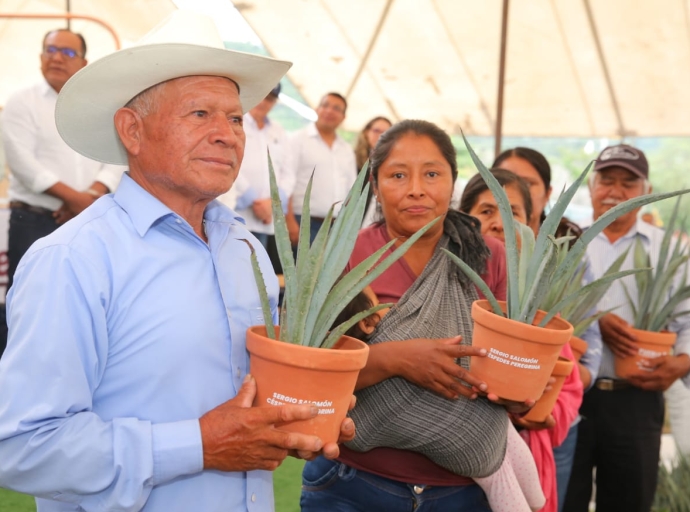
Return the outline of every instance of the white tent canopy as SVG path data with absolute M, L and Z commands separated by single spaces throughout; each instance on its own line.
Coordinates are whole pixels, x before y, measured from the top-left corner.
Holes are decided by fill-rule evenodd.
M 241 0 L 235 5 L 275 57 L 295 61 L 289 76 L 313 107 L 324 92 L 334 90 L 347 95 L 350 105 L 346 126 L 357 131 L 374 115 L 389 115 L 392 119 L 419 118 L 431 120 L 454 132 L 461 128 L 471 135 L 494 135 L 496 121 L 502 0 Z M 690 135 L 690 0 L 511 0 L 509 7 L 503 124 L 503 134 L 521 136 L 575 136 L 598 137 Z
M 384 114 L 392 119 L 419 118 L 430 120 L 455 133 L 461 128 L 472 135 L 494 135 L 496 130 L 499 57 L 503 0 L 242 0 L 234 3 L 274 57 L 294 61 L 289 76 L 311 106 L 316 106 L 323 93 L 333 90 L 347 95 L 350 105 L 345 127 L 357 131 L 372 117 Z M 690 0 L 511 0 L 508 19 L 503 126 L 503 135 L 604 137 L 690 135 Z M 66 24 L 60 20 L 22 20 L 2 18 L 7 13 L 65 13 L 66 0 L 0 0 L 0 106 L 11 92 L 39 78 L 40 37 L 49 29 Z M 123 47 L 136 40 L 176 7 L 171 0 L 70 0 L 71 13 L 99 17 L 114 28 Z M 72 28 L 85 34 L 89 47 L 87 58 L 92 61 L 116 49 L 112 34 L 92 21 L 73 20 Z

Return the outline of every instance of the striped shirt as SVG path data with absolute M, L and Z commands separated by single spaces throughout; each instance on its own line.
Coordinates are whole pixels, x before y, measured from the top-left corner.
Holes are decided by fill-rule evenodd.
M 635 240 L 639 239 L 650 256 L 652 267 L 656 267 L 663 238 L 664 231 L 638 219 L 635 225 L 621 238 L 612 243 L 602 232 L 590 242 L 587 248 L 587 254 L 591 262 L 594 278 L 600 278 L 615 260 L 629 248 L 631 248 L 622 266 L 622 270 L 633 268 L 633 253 Z M 637 289 L 635 277 L 631 275 L 614 282 L 598 304 L 599 311 L 615 308 L 614 313 L 632 325 L 634 319 L 632 310 L 625 293 L 626 287 L 634 301 L 637 297 Z M 675 354 L 690 354 L 690 314 L 686 314 L 670 322 L 667 329 L 678 334 L 674 349 Z M 604 344 L 599 377 L 615 378 L 614 357 L 608 346 Z M 679 271 L 667 293 L 669 297 L 683 284 L 684 273 Z M 679 312 L 690 310 L 690 299 L 686 299 L 675 309 Z M 682 378 L 686 386 L 690 387 L 690 373 Z

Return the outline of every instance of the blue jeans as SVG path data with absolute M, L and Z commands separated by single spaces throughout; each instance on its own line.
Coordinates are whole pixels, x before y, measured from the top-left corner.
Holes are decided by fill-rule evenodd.
M 553 449 L 556 469 L 558 500 L 558 512 L 562 511 L 564 504 L 569 480 L 571 475 L 578 435 L 578 424 L 575 424 L 570 427 L 567 437 L 560 446 Z
M 491 512 L 490 508 L 483 492 L 477 485 L 444 487 L 427 487 L 399 482 L 352 468 L 340 462 L 319 457 L 313 461 L 306 463 L 303 472 L 303 483 L 300 503 L 302 512 L 363 512 L 370 511 L 403 512 Z
M 313 242 L 317 234 L 323 223 L 323 221 L 318 220 L 312 217 L 310 220 L 310 244 Z M 301 222 L 301 215 L 295 215 L 295 219 L 299 225 Z

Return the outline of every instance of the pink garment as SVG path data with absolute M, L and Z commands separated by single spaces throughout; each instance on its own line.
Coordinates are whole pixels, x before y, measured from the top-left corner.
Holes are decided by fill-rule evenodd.
M 556 423 L 552 429 L 532 430 L 523 430 L 521 434 L 527 443 L 537 466 L 540 481 L 546 500 L 546 504 L 540 512 L 557 512 L 558 506 L 556 471 L 553 448 L 561 445 L 567 436 L 570 426 L 577 416 L 583 397 L 583 387 L 577 366 L 574 364 L 572 373 L 566 378 L 552 413 Z M 561 356 L 573 360 L 573 355 L 570 346 L 566 342 L 561 352 Z
M 540 484 L 539 477 L 534 459 L 527 445 L 511 423 L 509 422 L 506 454 L 502 464 L 496 472 L 486 477 L 474 479 L 486 494 L 492 512 L 534 512 L 544 506 L 546 500 Z

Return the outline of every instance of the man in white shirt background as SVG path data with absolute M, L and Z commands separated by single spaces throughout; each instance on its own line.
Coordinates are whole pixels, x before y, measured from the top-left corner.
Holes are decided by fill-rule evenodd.
M 54 231 L 57 227 L 82 211 L 102 195 L 114 190 L 119 182 L 124 167 L 100 163 L 78 154 L 61 139 L 56 128 L 54 113 L 58 94 L 69 78 L 86 66 L 86 43 L 81 35 L 65 29 L 56 29 L 46 34 L 40 56 L 41 70 L 44 79 L 39 83 L 16 92 L 7 100 L 2 116 L 2 137 L 7 162 L 10 172 L 8 193 L 11 211 L 9 225 L 8 250 L 9 267 L 7 289 L 11 287 L 15 270 L 24 253 L 38 239 Z
M 285 161 L 287 149 L 287 137 L 282 126 L 268 117 L 269 113 L 277 103 L 281 88 L 279 83 L 258 105 L 243 115 L 243 124 L 246 137 L 245 154 L 234 188 L 236 210 L 245 220 L 247 228 L 267 248 L 269 238 L 274 232 L 270 192 L 267 149 L 270 153 L 271 159 L 277 179 L 283 204 L 287 207 L 287 201 L 292 188 L 291 181 L 285 172 Z
M 357 173 L 355 155 L 351 146 L 337 134 L 336 130 L 346 118 L 347 102 L 342 95 L 330 91 L 321 100 L 316 110 L 317 121 L 294 133 L 290 141 L 290 149 L 286 166 L 287 172 L 294 177 L 294 189 L 291 199 L 291 207 L 295 218 L 288 220 L 294 245 L 296 241 L 297 227 L 301 219 L 303 202 L 307 185 L 312 174 L 314 175 L 310 202 L 311 242 L 314 238 L 332 204 L 343 201 L 354 183 Z

